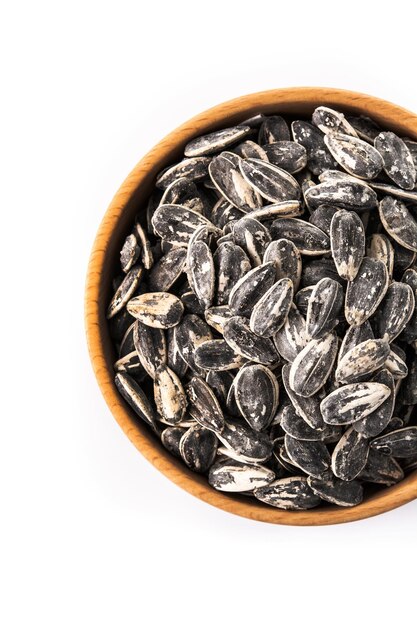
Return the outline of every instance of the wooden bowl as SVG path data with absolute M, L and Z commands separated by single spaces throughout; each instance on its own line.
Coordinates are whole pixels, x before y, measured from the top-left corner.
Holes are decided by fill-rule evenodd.
M 85 318 L 89 350 L 94 372 L 104 397 L 117 422 L 136 447 L 151 463 L 176 484 L 207 503 L 234 514 L 265 522 L 294 525 L 319 525 L 347 522 L 370 517 L 395 508 L 417 498 L 417 470 L 396 485 L 371 494 L 361 505 L 351 508 L 341 508 L 326 506 L 304 512 L 294 512 L 275 509 L 253 499 L 219 492 L 210 487 L 205 477 L 193 473 L 171 455 L 167 451 L 130 409 L 117 392 L 114 383 L 113 363 L 115 358 L 105 314 L 111 293 L 111 282 L 117 266 L 119 251 L 138 211 L 144 210 L 158 172 L 181 156 L 184 145 L 193 137 L 237 123 L 259 112 L 309 116 L 317 105 L 329 105 L 348 113 L 370 115 L 382 126 L 417 140 L 417 115 L 386 101 L 367 95 L 343 90 L 326 88 L 301 87 L 266 91 L 240 97 L 214 107 L 198 115 L 175 130 L 156 145 L 136 166 L 123 183 L 113 199 L 103 219 L 94 243 L 89 264 L 86 287 Z

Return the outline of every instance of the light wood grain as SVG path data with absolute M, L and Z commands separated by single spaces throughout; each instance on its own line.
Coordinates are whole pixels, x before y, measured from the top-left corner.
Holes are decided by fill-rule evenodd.
M 207 503 L 232 513 L 263 522 L 294 525 L 322 525 L 360 520 L 395 508 L 417 497 L 417 471 L 410 475 L 398 485 L 377 492 L 356 508 L 345 509 L 329 506 L 305 512 L 292 512 L 282 511 L 244 497 L 234 496 L 217 492 L 208 485 L 205 478 L 191 472 L 167 452 L 122 400 L 114 386 L 112 365 L 114 354 L 105 317 L 105 312 L 111 289 L 111 281 L 118 259 L 118 253 L 135 215 L 146 207 L 146 201 L 158 172 L 181 155 L 182 148 L 191 138 L 221 127 L 241 121 L 259 112 L 299 115 L 310 115 L 315 107 L 321 104 L 335 107 L 347 112 L 372 116 L 381 125 L 417 140 L 417 116 L 398 106 L 371 96 L 343 90 L 315 87 L 300 87 L 267 91 L 244 96 L 221 104 L 198 115 L 172 132 L 159 143 L 142 159 L 128 176 L 114 197 L 100 225 L 92 251 L 88 269 L 85 297 L 85 319 L 88 345 L 93 368 L 102 393 L 112 413 L 122 429 L 137 448 L 151 463 L 176 484 Z

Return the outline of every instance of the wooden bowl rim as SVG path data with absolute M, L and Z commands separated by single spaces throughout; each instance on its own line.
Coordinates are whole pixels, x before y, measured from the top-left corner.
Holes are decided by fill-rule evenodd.
M 193 495 L 210 504 L 226 511 L 254 520 L 278 524 L 306 526 L 349 522 L 367 518 L 393 509 L 417 498 L 417 471 L 413 472 L 397 485 L 381 490 L 356 507 L 343 509 L 331 506 L 300 512 L 278 510 L 247 498 L 234 496 L 216 491 L 209 486 L 205 478 L 191 472 L 170 455 L 136 419 L 134 415 L 118 394 L 113 381 L 113 372 L 107 367 L 103 345 L 104 334 L 103 313 L 99 308 L 100 278 L 109 245 L 124 208 L 151 168 L 156 166 L 179 145 L 183 145 L 193 137 L 234 120 L 238 116 L 243 119 L 260 111 L 268 111 L 305 106 L 331 105 L 370 115 L 382 124 L 395 128 L 407 135 L 417 138 L 417 115 L 401 107 L 370 95 L 339 89 L 316 87 L 295 87 L 260 92 L 239 97 L 213 107 L 187 121 L 165 137 L 141 159 L 119 188 L 104 216 L 96 236 L 89 261 L 86 283 L 85 300 L 85 323 L 89 353 L 96 378 L 107 405 L 121 428 L 140 452 L 160 471 L 172 481 Z

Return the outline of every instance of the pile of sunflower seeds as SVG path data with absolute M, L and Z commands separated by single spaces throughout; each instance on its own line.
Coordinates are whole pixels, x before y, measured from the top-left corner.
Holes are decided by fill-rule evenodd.
M 315 110 L 310 121 L 258 115 L 235 126 L 193 139 L 185 146 L 183 159 L 160 172 L 145 215 L 141 213 L 124 242 L 120 256 L 122 274 L 114 279 L 114 293 L 107 312 L 117 354 L 115 383 L 121 395 L 172 455 L 180 458 L 191 470 L 205 474 L 210 485 L 219 491 L 240 493 L 281 509 L 302 510 L 318 506 L 323 502 L 349 507 L 361 503 L 365 491 L 395 484 L 417 466 L 417 422 L 413 408 L 417 403 L 417 265 L 417 189 L 416 185 L 417 143 L 382 129 L 370 118 L 346 116 L 322 105 Z

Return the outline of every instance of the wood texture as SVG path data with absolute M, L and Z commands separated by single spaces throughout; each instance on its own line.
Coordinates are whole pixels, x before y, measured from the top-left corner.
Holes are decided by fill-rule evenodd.
M 259 112 L 298 115 L 310 115 L 315 107 L 322 104 L 338 108 L 347 113 L 369 115 L 385 127 L 417 140 L 417 116 L 398 106 L 371 96 L 343 90 L 313 87 L 300 87 L 267 91 L 236 98 L 201 113 L 172 132 L 153 148 L 137 165 L 123 183 L 113 199 L 100 225 L 91 255 L 88 269 L 85 298 L 85 319 L 88 345 L 93 368 L 102 393 L 112 413 L 122 429 L 137 448 L 152 464 L 176 484 L 207 503 L 232 513 L 263 522 L 294 525 L 322 525 L 360 520 L 395 508 L 417 498 L 417 470 L 398 485 L 378 491 L 357 507 L 346 509 L 329 506 L 305 512 L 293 512 L 278 510 L 248 498 L 217 492 L 208 485 L 205 478 L 191 472 L 167 452 L 129 408 L 117 392 L 113 380 L 114 353 L 105 316 L 105 312 L 111 291 L 111 282 L 121 246 L 137 213 L 144 210 L 157 173 L 180 156 L 183 146 L 192 138 L 218 128 L 239 122 Z

